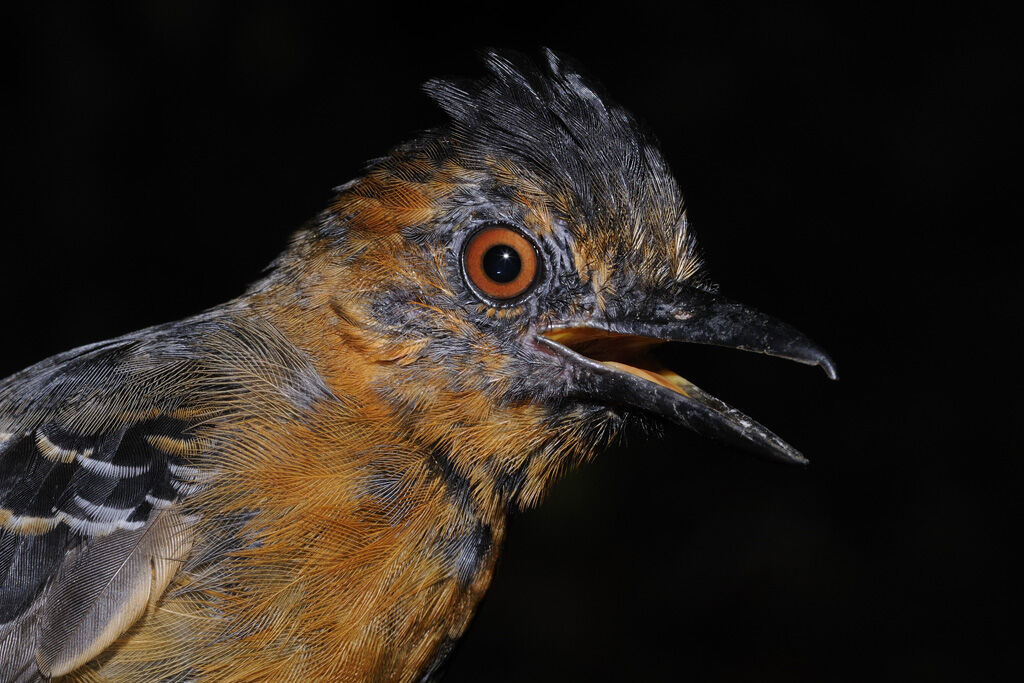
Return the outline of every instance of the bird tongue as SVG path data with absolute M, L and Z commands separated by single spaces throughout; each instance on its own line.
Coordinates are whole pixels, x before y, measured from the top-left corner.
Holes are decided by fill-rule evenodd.
M 689 388 L 694 387 L 689 381 L 662 365 L 650 351 L 664 341 L 644 336 L 618 334 L 603 330 L 583 328 L 566 328 L 549 331 L 545 336 L 569 347 L 575 351 L 608 367 L 612 367 L 665 387 L 675 392 L 686 396 L 690 394 Z
M 618 369 L 658 384 L 687 397 L 691 393 L 686 389 L 694 386 L 689 381 L 665 367 L 654 369 L 643 368 L 616 361 L 603 361 L 604 365 Z
M 667 377 L 653 371 L 628 365 L 624 363 L 613 361 L 604 361 L 605 365 L 619 369 L 647 380 L 661 385 L 674 391 L 685 394 L 686 392 L 682 391 L 672 382 Z M 679 376 L 675 375 L 675 378 L 683 379 Z

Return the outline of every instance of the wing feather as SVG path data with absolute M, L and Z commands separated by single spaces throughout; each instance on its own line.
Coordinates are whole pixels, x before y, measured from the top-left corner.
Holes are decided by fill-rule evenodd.
M 181 331 L 166 327 L 68 352 L 0 381 L 0 682 L 41 679 L 66 674 L 96 656 L 122 633 L 161 595 L 189 548 L 187 526 L 180 511 L 180 501 L 203 484 L 190 458 L 204 447 L 194 428 L 207 412 L 195 406 L 197 382 L 204 376 Z
M 135 622 L 151 602 L 161 595 L 186 554 L 189 545 L 185 522 L 175 510 L 166 509 L 159 512 L 144 528 L 122 529 L 80 545 L 62 565 L 47 596 L 48 608 L 41 620 L 37 660 L 40 671 L 47 676 L 60 676 L 72 671 L 99 654 Z
M 240 414 L 259 406 L 285 414 L 306 410 L 313 401 L 335 399 L 307 358 L 282 337 L 280 331 L 250 312 L 224 307 L 175 323 L 57 355 L 0 382 L 0 683 L 40 680 L 70 672 L 96 657 L 136 622 L 164 592 L 183 561 L 205 576 L 213 576 L 219 558 L 235 548 L 235 524 L 244 524 L 250 513 L 242 509 L 224 516 L 224 537 L 192 550 L 195 515 L 212 514 L 188 498 L 209 486 L 221 463 L 214 455 L 235 433 Z

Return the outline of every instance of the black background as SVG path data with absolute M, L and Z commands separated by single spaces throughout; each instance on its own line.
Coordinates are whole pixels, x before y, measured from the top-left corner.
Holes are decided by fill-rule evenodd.
M 804 470 L 756 460 L 678 430 L 657 441 L 634 439 L 560 482 L 543 506 L 514 520 L 498 576 L 450 667 L 449 681 L 677 680 L 744 681 L 995 680 L 1020 647 L 1010 557 L 1019 538 L 1021 472 L 1018 251 L 1008 245 L 1020 230 L 1020 122 L 1010 106 L 1022 84 L 1013 21 L 974 5 L 941 11 L 930 5 L 822 7 L 800 2 L 744 8 L 718 3 L 682 3 L 670 13 L 632 3 L 607 9 L 517 5 L 435 6 L 416 14 L 385 6 L 374 16 L 346 4 L 135 2 L 112 8 L 52 5 L 8 18 L 4 237 L 0 253 L 2 376 L 64 349 L 194 313 L 238 294 L 285 245 L 289 233 L 324 206 L 332 187 L 358 175 L 364 162 L 443 118 L 418 89 L 432 75 L 479 75 L 478 47 L 553 48 L 572 54 L 656 132 L 683 188 L 712 274 L 727 294 L 787 320 L 820 342 L 838 361 L 841 381 L 832 384 L 817 370 L 764 357 L 698 348 L 684 359 L 684 375 L 761 420 L 813 459 Z

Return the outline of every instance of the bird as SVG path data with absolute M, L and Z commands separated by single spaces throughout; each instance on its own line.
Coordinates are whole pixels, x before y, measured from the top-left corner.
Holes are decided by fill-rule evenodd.
M 482 77 L 430 80 L 424 87 L 446 119 L 369 163 L 361 176 L 336 188 L 326 209 L 299 230 L 260 280 L 236 298 L 197 315 L 61 353 L 0 381 L 0 681 L 436 681 L 492 579 L 511 515 L 538 505 L 561 474 L 590 460 L 630 428 L 677 425 L 784 462 L 806 462 L 799 452 L 766 428 L 674 372 L 663 349 L 685 344 L 708 344 L 773 355 L 837 372 L 828 354 L 795 328 L 722 295 L 706 272 L 678 185 L 652 133 L 568 57 L 545 49 L 536 58 L 498 49 L 484 52 Z

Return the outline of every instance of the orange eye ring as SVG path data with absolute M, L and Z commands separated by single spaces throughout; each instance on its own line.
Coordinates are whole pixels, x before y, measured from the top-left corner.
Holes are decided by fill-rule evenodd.
M 482 228 L 470 237 L 463 251 L 463 265 L 466 276 L 471 285 L 486 298 L 503 302 L 519 297 L 530 289 L 538 275 L 538 257 L 533 244 L 516 229 L 502 225 L 492 225 Z

